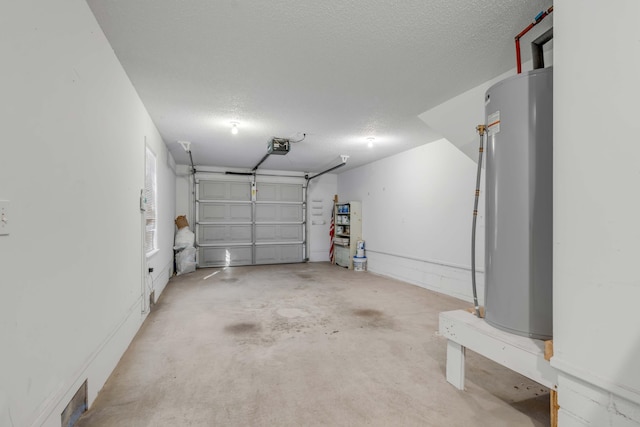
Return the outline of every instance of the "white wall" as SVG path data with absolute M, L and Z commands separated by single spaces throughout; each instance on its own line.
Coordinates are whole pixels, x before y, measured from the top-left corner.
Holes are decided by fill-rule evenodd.
M 485 123 L 485 108 L 484 99 L 486 91 L 496 83 L 516 74 L 516 67 L 486 82 L 468 90 L 418 115 L 427 125 L 458 148 L 475 162 L 477 162 L 478 152 L 478 146 L 476 126 Z M 534 39 L 548 28 L 550 19 L 547 19 L 526 36 L 528 41 Z M 545 66 L 553 66 L 553 51 L 549 49 L 544 52 Z M 532 70 L 533 66 L 531 60 L 522 65 L 522 71 Z M 545 47 L 549 46 L 554 42 L 549 42 Z
M 181 215 L 186 215 L 189 223 L 190 228 L 193 232 L 194 228 L 192 225 L 195 223 L 193 208 L 193 201 L 192 197 L 193 185 L 190 173 L 190 166 L 181 165 L 177 165 L 176 170 L 177 171 L 176 178 L 176 216 Z
M 640 193 L 637 188 L 640 181 L 640 43 L 636 22 L 640 12 L 640 1 L 620 0 L 603 9 L 594 1 L 557 0 L 555 5 L 554 94 L 554 356 L 551 363 L 561 371 L 559 388 L 560 426 L 640 426 L 640 322 L 637 317 L 640 298 L 640 274 L 638 268 L 640 257 Z
M 153 282 L 158 291 L 165 286 L 172 255 L 173 226 L 175 178 L 168 166 L 165 146 L 84 0 L 56 1 L 6 2 L 0 15 L 0 49 L 4 62 L 0 85 L 0 127 L 3 136 L 0 146 L 0 200 L 10 200 L 9 220 L 12 234 L 0 237 L 0 343 L 0 426 L 60 426 L 60 413 L 82 382 L 88 378 L 89 398 L 93 400 L 145 317 L 142 312 L 143 267 L 141 215 L 139 209 L 139 193 L 144 184 L 144 138 L 158 156 L 160 225 L 159 240 L 162 249 L 148 262 L 155 269 Z
M 330 241 L 329 234 L 329 227 L 333 205 L 333 198 L 337 191 L 338 178 L 336 174 L 328 173 L 310 181 L 308 189 L 309 192 L 308 203 L 309 216 L 307 217 L 309 226 L 309 260 L 312 262 L 328 262 Z
M 478 135 L 476 129 L 477 125 L 485 123 L 484 100 L 486 91 L 494 84 L 516 74 L 515 68 L 502 74 L 455 97 L 419 115 L 419 118 L 449 141 L 475 162 L 477 162 L 478 152 Z
M 470 263 L 471 228 L 476 178 L 476 164 L 444 138 L 382 160 L 339 174 L 338 179 L 338 193 L 341 201 L 356 200 L 362 201 L 363 230 L 369 271 L 393 277 L 466 300 L 472 301 Z M 481 214 L 478 221 L 477 250 L 478 284 L 481 300 L 483 293 L 484 235 L 484 218 Z M 484 212 L 482 199 L 479 212 Z

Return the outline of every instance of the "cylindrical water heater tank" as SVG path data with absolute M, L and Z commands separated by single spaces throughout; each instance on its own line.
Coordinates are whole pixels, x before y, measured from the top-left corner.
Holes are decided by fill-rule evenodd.
M 552 156 L 553 105 L 552 100 L 553 79 L 552 67 L 535 70 L 505 79 L 489 88 L 485 96 L 485 110 L 488 129 L 488 141 L 486 153 L 485 280 L 485 320 L 493 326 L 515 334 L 538 339 L 548 339 L 552 337 Z

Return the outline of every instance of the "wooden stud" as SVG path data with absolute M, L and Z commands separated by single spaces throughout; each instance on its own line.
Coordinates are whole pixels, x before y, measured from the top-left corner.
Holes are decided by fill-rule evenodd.
M 552 389 L 551 391 L 550 389 L 550 411 L 551 419 L 550 426 L 553 427 L 557 427 L 558 425 L 558 413 L 560 406 L 559 408 L 558 402 L 557 391 Z
M 486 317 L 485 316 L 485 310 L 484 306 L 480 306 L 479 309 L 481 317 L 482 318 Z M 476 311 L 474 307 L 470 307 L 472 308 L 467 308 L 466 311 L 472 314 L 476 315 Z
M 553 347 L 553 342 L 552 340 L 548 340 L 544 342 L 544 356 L 545 360 L 550 361 L 551 357 L 553 357 L 553 352 L 554 354 Z
M 552 389 L 550 391 L 550 413 L 551 427 L 558 427 L 558 413 L 559 409 L 557 391 Z M 553 344 L 553 340 L 548 340 L 544 342 L 544 357 L 546 361 L 550 361 L 554 353 Z

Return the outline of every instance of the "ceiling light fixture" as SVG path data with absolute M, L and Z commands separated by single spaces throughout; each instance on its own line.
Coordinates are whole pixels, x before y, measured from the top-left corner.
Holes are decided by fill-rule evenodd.
M 239 129 L 238 128 L 238 122 L 231 122 L 232 127 L 231 128 L 231 133 L 234 135 L 238 134 Z
M 375 138 L 371 136 L 372 137 L 367 137 L 368 145 L 369 148 L 372 148 L 373 147 L 373 143 L 375 139 Z

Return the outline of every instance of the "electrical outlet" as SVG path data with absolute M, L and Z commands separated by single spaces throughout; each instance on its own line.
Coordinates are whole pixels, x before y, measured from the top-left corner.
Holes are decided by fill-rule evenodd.
M 10 235 L 10 220 L 9 205 L 9 201 L 0 200 L 0 236 L 5 235 Z

